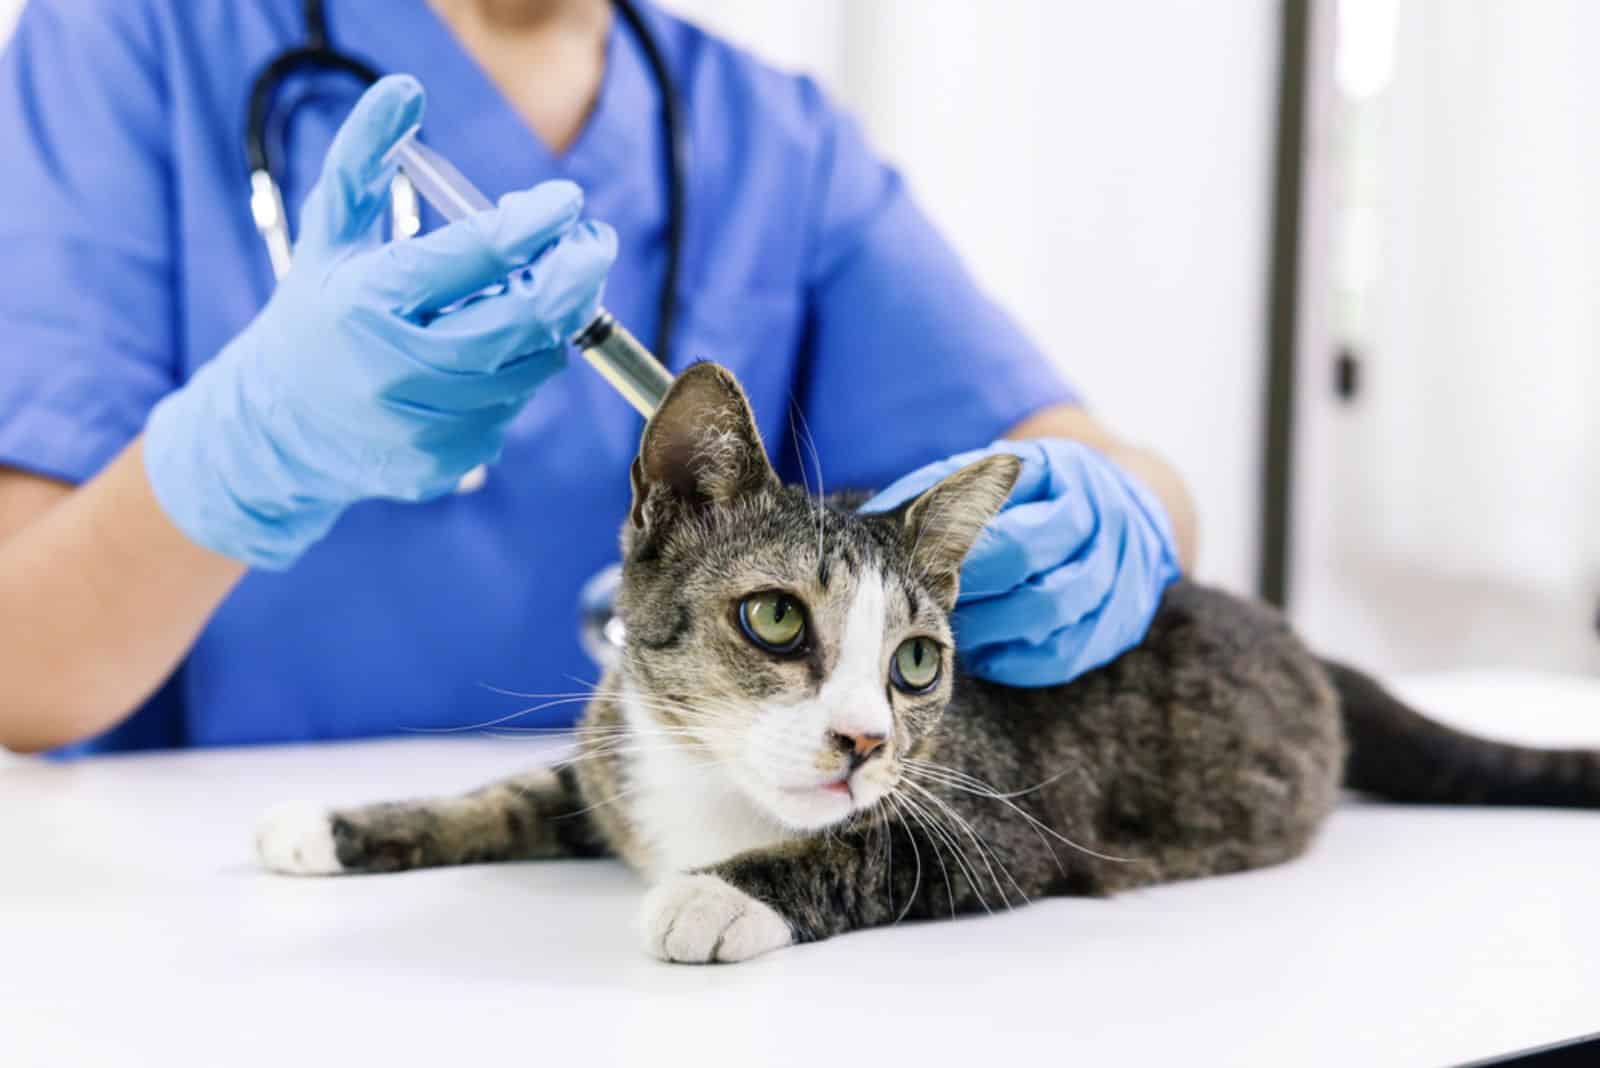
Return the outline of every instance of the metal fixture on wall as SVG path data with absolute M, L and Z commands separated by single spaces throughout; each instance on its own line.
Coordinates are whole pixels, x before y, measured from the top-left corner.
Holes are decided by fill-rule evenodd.
M 1264 600 L 1281 607 L 1286 603 L 1291 544 L 1290 510 L 1292 499 L 1295 387 L 1295 343 L 1299 317 L 1299 288 L 1310 32 L 1313 0 L 1284 0 L 1281 11 L 1280 48 L 1268 303 L 1268 343 L 1262 463 L 1261 547 L 1258 592 Z

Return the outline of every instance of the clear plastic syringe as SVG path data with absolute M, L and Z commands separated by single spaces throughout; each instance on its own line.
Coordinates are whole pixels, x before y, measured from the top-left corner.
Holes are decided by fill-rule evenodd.
M 601 308 L 590 322 L 570 339 L 591 365 L 642 415 L 649 418 L 661 402 L 674 378 L 649 351 L 608 312 Z M 417 191 L 446 219 L 453 222 L 475 212 L 492 209 L 493 204 L 447 160 L 417 140 L 418 127 L 413 127 L 388 152 Z

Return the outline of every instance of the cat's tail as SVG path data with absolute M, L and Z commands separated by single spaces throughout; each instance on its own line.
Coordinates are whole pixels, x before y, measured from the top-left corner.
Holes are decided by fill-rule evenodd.
M 1350 750 L 1346 773 L 1347 787 L 1403 802 L 1600 808 L 1600 751 L 1568 749 L 1540 749 L 1497 742 L 1467 734 L 1433 721 L 1400 701 L 1367 675 L 1341 664 L 1324 661 L 1341 701 Z

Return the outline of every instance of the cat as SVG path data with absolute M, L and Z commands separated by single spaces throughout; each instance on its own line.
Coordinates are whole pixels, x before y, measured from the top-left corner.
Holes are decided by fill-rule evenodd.
M 967 550 L 1010 493 L 1019 461 L 999 454 L 961 469 L 899 509 L 879 516 L 856 513 L 861 497 L 818 501 L 774 474 L 741 387 L 725 368 L 702 362 L 683 371 L 646 427 L 631 473 L 634 500 L 622 531 L 623 574 L 616 605 L 627 634 L 620 666 L 602 680 L 579 725 L 575 758 L 452 798 L 331 810 L 300 804 L 269 812 L 256 839 L 265 866 L 293 874 L 376 872 L 486 861 L 618 855 L 649 878 L 639 926 L 646 951 L 670 962 L 730 962 L 865 927 L 1003 908 L 1045 895 L 1107 895 L 1145 885 L 1279 864 L 1304 852 L 1345 786 L 1403 801 L 1600 806 L 1600 753 L 1525 749 L 1469 737 L 1427 720 L 1354 670 L 1318 660 L 1271 609 L 1182 579 L 1170 587 L 1144 640 L 1119 658 L 1063 686 L 1013 689 L 962 673 L 948 622 Z

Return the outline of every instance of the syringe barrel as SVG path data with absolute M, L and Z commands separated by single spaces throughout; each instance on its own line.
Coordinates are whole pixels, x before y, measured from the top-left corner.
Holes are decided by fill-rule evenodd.
M 649 419 L 671 385 L 672 376 L 641 343 L 602 308 L 588 325 L 572 339 L 585 357 L 632 406 Z M 385 159 L 393 159 L 410 180 L 415 189 L 451 222 L 493 207 L 492 203 L 451 163 L 417 139 L 418 127 L 411 127 L 390 149 Z
M 494 204 L 445 158 L 418 139 L 419 126 L 413 126 L 392 145 L 385 155 L 385 162 L 392 159 L 409 179 L 416 190 L 450 222 L 493 208 Z
M 631 405 L 648 419 L 659 405 L 672 383 L 673 377 L 639 341 L 609 313 L 602 309 L 585 328 L 572 338 L 572 342 L 584 356 Z

